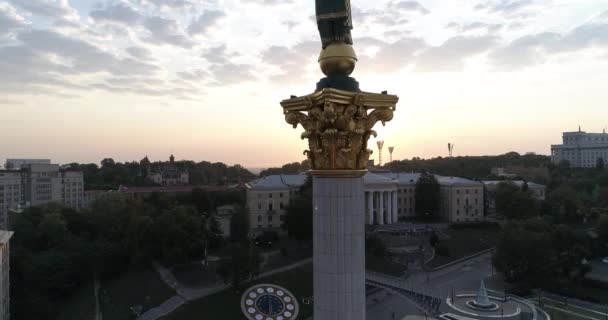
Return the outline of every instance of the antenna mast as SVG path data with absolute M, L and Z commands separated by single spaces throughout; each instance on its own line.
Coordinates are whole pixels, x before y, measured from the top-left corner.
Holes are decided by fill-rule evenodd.
M 377 165 L 381 166 L 382 164 L 382 150 L 384 143 L 384 141 L 377 141 L 377 145 L 379 152 L 379 164 Z
M 453 154 L 454 143 L 448 143 L 448 145 L 449 157 L 451 158 Z

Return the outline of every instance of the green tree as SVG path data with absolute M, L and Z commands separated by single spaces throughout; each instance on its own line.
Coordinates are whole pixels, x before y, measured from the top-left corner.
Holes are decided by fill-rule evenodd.
M 604 243 L 608 243 L 608 214 L 602 214 L 598 219 L 597 227 L 598 233 L 600 237 L 604 242 Z
M 312 199 L 303 196 L 299 196 L 292 200 L 286 209 L 286 219 L 283 227 L 288 231 L 289 236 L 299 241 L 311 241 L 312 239 L 313 228 L 312 205 Z
M 248 240 L 249 231 L 250 227 L 249 214 L 247 210 L 243 207 L 237 206 L 235 214 L 231 217 L 230 224 L 230 237 L 233 242 L 246 243 Z
M 548 225 L 539 220 L 527 220 L 509 223 L 502 229 L 493 259 L 493 263 L 498 270 L 504 273 L 507 278 L 511 280 L 525 282 L 533 287 L 543 284 L 550 276 L 553 254 Z
M 502 182 L 497 185 L 495 195 L 494 193 L 496 209 L 498 213 L 509 219 L 522 219 L 534 217 L 538 214 L 538 206 L 536 201 L 527 189 L 520 189 L 518 186 L 511 182 Z
M 226 250 L 229 254 L 229 257 L 222 260 L 219 267 L 218 273 L 223 279 L 225 283 L 230 283 L 234 289 L 239 289 L 243 281 L 250 280 L 258 275 L 260 271 L 260 265 L 261 259 L 259 253 L 253 244 L 249 243 L 233 243 L 228 246 Z
M 581 201 L 580 194 L 573 188 L 569 186 L 561 186 L 548 194 L 546 200 L 552 214 L 562 221 L 571 221 L 579 219 L 579 210 L 581 206 Z
M 438 213 L 440 198 L 440 186 L 435 176 L 427 171 L 423 171 L 420 176 L 416 184 L 415 197 L 415 207 L 417 213 L 425 216 L 425 218 L 428 214 L 430 219 L 435 219 Z

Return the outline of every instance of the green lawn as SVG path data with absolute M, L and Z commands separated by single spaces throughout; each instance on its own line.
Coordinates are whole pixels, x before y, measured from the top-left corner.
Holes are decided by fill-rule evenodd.
M 94 295 L 93 280 L 91 276 L 91 281 L 82 287 L 63 303 L 61 304 L 60 313 L 57 318 L 57 320 L 70 320 L 74 319 L 93 320 L 95 307 Z
M 436 253 L 435 257 L 429 264 L 430 267 L 436 267 L 465 257 L 492 247 L 496 245 L 500 227 L 493 225 L 483 226 L 470 227 L 460 226 L 456 228 L 450 228 L 448 232 L 448 239 L 441 239 L 439 243 L 436 247 Z M 443 255 L 438 246 L 444 246 L 447 250 L 447 254 Z
M 146 268 L 142 270 L 133 270 L 125 273 L 113 279 L 102 281 L 100 293 L 101 299 L 101 308 L 104 320 L 115 320 L 132 319 L 130 308 L 137 305 L 142 305 L 144 311 L 156 306 L 173 296 L 175 293 L 172 289 L 165 285 L 154 270 L 150 268 Z
M 240 304 L 241 295 L 245 288 L 236 292 L 233 290 L 226 290 L 210 296 L 188 303 L 162 320 L 194 320 L 207 319 L 240 320 L 244 318 L 241 313 Z M 312 296 L 313 289 L 312 268 L 312 263 L 307 265 L 282 273 L 256 280 L 253 282 L 243 286 L 247 287 L 256 283 L 273 283 L 284 287 L 293 293 L 300 300 L 300 314 L 297 319 L 306 319 L 312 315 L 312 305 L 302 305 L 301 298 Z
M 371 254 L 366 254 L 366 270 L 368 270 L 382 273 L 387 274 L 398 277 L 403 275 L 406 267 L 402 265 L 388 260 L 384 258 L 375 256 Z
M 543 309 L 555 320 L 586 320 L 593 319 L 602 320 L 607 319 L 605 315 L 600 314 L 572 305 L 566 305 L 562 302 L 560 302 L 548 299 L 543 299 Z M 598 310 L 599 312 L 604 313 L 607 311 L 605 310 Z

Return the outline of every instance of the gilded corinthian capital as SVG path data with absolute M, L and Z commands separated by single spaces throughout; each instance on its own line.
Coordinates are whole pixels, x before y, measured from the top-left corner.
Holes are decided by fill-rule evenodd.
M 373 153 L 367 146 L 369 137 L 377 134 L 373 130 L 374 125 L 378 122 L 384 123 L 391 120 L 399 97 L 394 95 L 344 91 L 335 89 L 323 89 L 307 96 L 290 98 L 281 102 L 284 112 L 286 122 L 296 128 L 300 124 L 304 130 L 301 136 L 302 139 L 308 139 L 309 149 L 304 151 L 310 161 L 313 170 L 349 171 L 366 169 L 369 157 Z

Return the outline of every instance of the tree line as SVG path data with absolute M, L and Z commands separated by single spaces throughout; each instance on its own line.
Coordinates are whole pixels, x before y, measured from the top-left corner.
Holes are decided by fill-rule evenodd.
M 156 184 L 146 179 L 146 174 L 148 170 L 154 172 L 159 172 L 162 166 L 166 166 L 169 162 L 154 162 L 150 164 L 150 168 L 135 161 L 122 163 L 116 162 L 111 158 L 104 158 L 99 165 L 93 163 L 87 164 L 72 163 L 68 165 L 68 168 L 73 170 L 82 171 L 84 176 L 85 190 L 116 190 L 120 185 L 135 186 L 152 186 Z M 189 184 L 194 185 L 220 185 L 231 183 L 245 182 L 252 179 L 256 176 L 245 168 L 239 165 L 229 166 L 221 162 L 213 163 L 205 161 L 200 162 L 188 161 L 175 161 L 174 164 L 178 170 L 185 170 L 189 172 L 190 178 Z
M 204 259 L 206 254 L 232 245 L 232 241 L 224 240 L 215 211 L 216 206 L 237 203 L 237 217 L 247 219 L 243 206 L 244 195 L 233 193 L 214 193 L 196 188 L 192 194 L 175 196 L 156 194 L 144 199 L 135 199 L 118 195 L 108 195 L 93 203 L 90 208 L 78 211 L 58 204 L 51 204 L 27 208 L 23 212 L 10 216 L 10 227 L 16 232 L 11 240 L 11 314 L 14 319 L 52 319 L 57 315 L 62 302 L 82 286 L 91 281 L 94 274 L 103 279 L 114 277 L 132 268 L 147 267 L 151 261 L 157 261 L 167 265 L 180 264 Z M 239 226 L 237 220 L 232 234 L 236 243 L 247 237 L 247 226 Z

